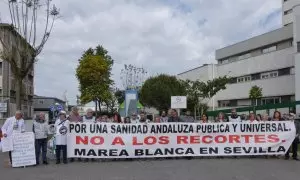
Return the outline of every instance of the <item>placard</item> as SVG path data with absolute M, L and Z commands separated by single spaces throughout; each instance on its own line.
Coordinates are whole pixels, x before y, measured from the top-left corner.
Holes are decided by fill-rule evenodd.
M 187 107 L 187 100 L 186 96 L 172 96 L 171 99 L 171 108 L 174 109 L 186 109 Z
M 262 155 L 284 155 L 288 150 L 295 137 L 295 126 L 293 122 L 289 121 L 282 121 L 278 122 L 272 122 L 252 123 L 248 122 L 242 123 L 161 123 L 135 124 L 99 123 L 83 123 L 77 124 L 71 123 L 68 135 L 68 157 L 99 158 L 147 158 L 189 156 L 239 156 Z
M 6 152 L 14 150 L 13 149 L 13 138 L 12 136 L 9 136 L 1 138 L 1 144 L 2 152 Z
M 32 132 L 27 132 L 23 133 L 14 133 L 13 136 L 13 148 L 14 150 L 12 152 L 12 167 L 20 167 L 34 165 L 36 164 L 35 147 L 34 137 L 34 133 Z

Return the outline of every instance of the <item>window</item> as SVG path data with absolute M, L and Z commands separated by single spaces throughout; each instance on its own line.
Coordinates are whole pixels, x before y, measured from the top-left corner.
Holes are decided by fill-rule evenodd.
M 300 52 L 300 42 L 297 42 L 297 52 Z
M 238 57 L 238 60 L 246 59 L 251 57 L 251 54 L 249 53 L 241 55 Z
M 272 47 L 264 48 L 262 51 L 262 53 L 267 53 L 272 52 L 277 50 L 277 46 L 270 46 Z
M 284 11 L 284 15 L 287 15 L 293 12 L 293 9 L 289 9 L 291 10 Z
M 261 75 L 261 79 L 265 79 L 277 77 L 278 75 L 278 71 L 271 71 L 273 72 L 262 73 Z
M 262 105 L 271 104 L 276 104 L 281 103 L 281 97 L 273 97 L 269 98 L 263 98 L 261 101 Z
M 219 105 L 219 107 L 229 107 L 230 105 L 230 101 L 226 100 L 222 101 L 218 101 Z
M 237 81 L 238 83 L 251 81 L 251 76 L 244 76 L 246 77 L 241 77 L 237 78 Z
M 258 74 L 252 74 L 251 77 L 252 80 L 256 80 L 261 79 L 260 73 L 256 73 Z
M 43 100 L 39 100 L 39 104 L 44 104 L 44 101 Z
M 0 62 L 0 75 L 2 75 L 2 62 Z
M 224 60 L 220 60 L 219 63 L 221 64 L 225 64 L 229 62 L 229 60 L 227 59 L 222 59 Z
M 290 69 L 292 68 L 283 68 L 285 69 L 280 69 L 278 72 L 279 77 L 280 76 L 285 75 L 290 75 Z

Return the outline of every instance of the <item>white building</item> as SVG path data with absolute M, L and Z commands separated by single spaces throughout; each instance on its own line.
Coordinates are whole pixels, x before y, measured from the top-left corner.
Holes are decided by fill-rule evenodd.
M 185 79 L 206 81 L 221 76 L 229 75 L 233 80 L 227 87 L 227 89 L 220 92 L 209 102 L 209 106 L 215 108 L 250 106 L 252 103 L 249 97 L 249 91 L 253 85 L 257 85 L 263 89 L 263 98 L 257 102 L 258 105 L 282 103 L 300 100 L 300 12 L 300 0 L 282 0 L 283 6 L 283 27 L 281 28 L 226 47 L 216 50 L 215 55 L 218 64 L 207 64 L 189 71 L 178 74 L 179 79 Z M 300 107 L 297 107 L 297 113 L 300 113 Z M 281 111 L 287 111 L 286 109 Z

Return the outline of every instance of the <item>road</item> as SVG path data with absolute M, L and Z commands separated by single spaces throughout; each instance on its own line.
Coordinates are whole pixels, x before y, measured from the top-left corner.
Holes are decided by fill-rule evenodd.
M 123 161 L 89 162 L 90 163 L 79 162 L 57 165 L 52 162 L 48 166 L 42 165 L 34 167 L 18 168 L 9 168 L 4 166 L 4 160 L 7 160 L 8 155 L 4 153 L 0 153 L 0 160 L 1 164 L 0 169 L 0 173 L 1 179 L 8 180 L 30 180 L 34 179 L 43 180 L 193 180 L 197 179 L 210 180 L 217 180 L 221 179 L 232 180 L 252 180 L 256 179 L 261 180 L 294 180 L 299 179 L 300 171 L 300 162 L 290 160 L 288 161 L 281 159 L 265 159 L 261 158 L 249 159 L 246 158 L 236 159 L 227 158 L 223 159 L 198 159 L 188 160 L 184 159 L 170 160 L 145 160 Z

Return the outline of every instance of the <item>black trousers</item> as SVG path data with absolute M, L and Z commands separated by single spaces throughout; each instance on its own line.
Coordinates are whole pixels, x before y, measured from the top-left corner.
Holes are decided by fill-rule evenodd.
M 298 140 L 295 138 L 291 146 L 291 148 L 293 155 L 292 156 L 293 158 L 297 158 L 298 144 Z M 289 149 L 285 155 L 285 157 L 289 157 Z
M 39 164 L 40 155 L 41 149 L 42 151 L 42 156 L 43 162 L 46 162 L 47 160 L 47 140 L 46 138 L 44 139 L 36 139 L 35 141 L 36 157 L 36 163 Z
M 60 163 L 61 153 L 62 150 L 63 162 L 66 163 L 67 163 L 67 145 L 56 145 L 56 151 L 55 149 L 56 153 L 56 160 L 59 164 Z
M 11 165 L 12 163 L 12 151 L 9 151 L 9 158 Z

